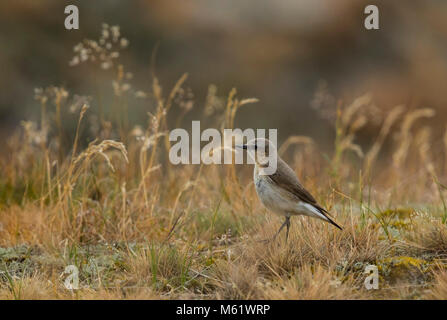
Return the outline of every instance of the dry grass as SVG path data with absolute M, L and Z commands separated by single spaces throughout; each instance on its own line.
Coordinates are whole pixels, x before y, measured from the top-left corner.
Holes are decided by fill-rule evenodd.
M 293 219 L 289 243 L 285 243 L 283 238 L 268 244 L 257 241 L 273 236 L 281 221 L 261 207 L 251 181 L 251 168 L 228 165 L 191 165 L 173 166 L 168 160 L 170 142 L 166 134 L 170 123 L 181 124 L 183 117 L 195 106 L 194 98 L 184 87 L 188 75 L 182 76 L 170 92 L 165 93 L 154 74 L 149 92 L 133 89 L 129 75 L 113 50 L 102 47 L 98 50 L 106 54 L 103 62 L 91 52 L 102 42 L 100 38 L 96 44 L 87 39 L 81 47 L 77 46 L 73 65 L 90 61 L 92 70 L 99 61 L 101 68 L 117 71 L 112 85 L 114 101 L 108 113 L 106 107 L 94 104 L 102 99 L 74 96 L 62 88 L 53 87 L 36 91 L 36 99 L 42 106 L 40 125 L 28 121 L 8 139 L 8 149 L 0 159 L 0 299 L 143 299 L 199 298 L 208 299 L 373 299 L 446 298 L 447 211 L 444 198 L 446 188 L 442 182 L 445 173 L 446 153 L 434 148 L 438 143 L 422 120 L 435 115 L 431 109 L 410 110 L 399 105 L 386 114 L 379 114 L 368 94 L 346 106 L 341 103 L 336 111 L 322 110 L 333 122 L 336 136 L 333 154 L 324 154 L 310 137 L 296 136 L 285 139 L 280 151 L 320 202 L 330 210 L 345 230 L 340 231 L 323 222 L 301 217 Z M 217 88 L 210 85 L 202 120 L 217 128 L 233 128 L 238 109 L 258 100 L 238 98 L 235 88 L 225 97 L 217 96 Z M 145 99 L 148 107 L 147 127 L 133 126 L 128 116 L 134 99 Z M 364 268 L 371 263 L 379 267 L 380 289 L 369 291 L 364 288 Z M 71 291 L 64 287 L 64 268 L 74 264 L 79 270 L 80 289 Z M 373 132 L 370 147 L 365 150 L 355 142 L 359 132 L 366 128 Z M 119 30 L 104 26 L 114 43 L 127 46 L 127 40 L 120 40 Z M 70 112 L 77 115 L 74 132 L 68 132 L 65 121 Z

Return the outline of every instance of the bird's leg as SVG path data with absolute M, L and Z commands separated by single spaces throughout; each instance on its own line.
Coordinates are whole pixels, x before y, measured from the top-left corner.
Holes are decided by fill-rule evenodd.
M 288 234 L 290 225 L 290 217 L 288 216 L 286 216 L 284 223 L 283 223 L 277 232 L 274 236 L 272 240 L 275 240 L 277 236 L 278 236 L 284 227 L 285 226 L 287 226 L 287 236 L 288 238 Z
M 286 232 L 286 243 L 287 241 L 289 232 L 290 224 L 290 216 L 286 216 L 285 219 L 284 223 L 281 225 L 279 229 L 273 237 L 274 238 L 263 240 L 258 241 L 261 242 L 267 243 L 271 241 L 274 241 L 276 238 L 280 233 L 285 226 L 287 227 Z
M 286 216 L 286 219 L 284 223 L 285 223 L 287 228 L 286 231 L 286 244 L 287 242 L 289 233 L 290 225 L 290 217 L 288 216 Z

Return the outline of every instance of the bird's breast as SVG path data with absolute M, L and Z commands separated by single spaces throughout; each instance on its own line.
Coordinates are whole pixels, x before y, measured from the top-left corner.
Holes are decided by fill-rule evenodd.
M 255 174 L 254 181 L 256 191 L 261 201 L 266 208 L 276 213 L 280 214 L 284 214 L 286 210 L 285 206 L 288 202 L 269 180 L 268 176 L 263 176 Z

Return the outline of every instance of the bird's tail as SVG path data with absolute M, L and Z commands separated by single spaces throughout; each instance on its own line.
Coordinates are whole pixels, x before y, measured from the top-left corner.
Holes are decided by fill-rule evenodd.
M 341 230 L 343 230 L 342 227 L 341 227 L 334 221 L 330 218 L 329 219 L 328 215 L 325 215 L 327 219 L 327 221 L 336 227 Z
M 341 230 L 343 230 L 342 227 L 337 224 L 330 216 L 328 211 L 323 208 L 319 206 L 317 208 L 325 219 L 322 219 L 330 223 L 336 227 Z

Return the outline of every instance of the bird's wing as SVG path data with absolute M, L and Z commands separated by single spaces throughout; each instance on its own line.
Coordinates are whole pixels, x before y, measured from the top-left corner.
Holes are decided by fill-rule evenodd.
M 314 197 L 303 187 L 296 176 L 295 172 L 281 159 L 278 159 L 277 164 L 277 169 L 275 173 L 269 176 L 277 185 L 291 193 L 300 199 L 300 200 L 315 206 L 318 206 L 318 204 Z
M 332 220 L 330 215 L 327 210 L 320 206 L 312 195 L 302 186 L 297 177 L 295 173 L 282 159 L 278 158 L 277 163 L 277 169 L 275 173 L 269 176 L 278 186 L 286 190 L 293 195 L 297 197 L 302 201 L 311 205 L 317 209 L 330 223 L 334 225 L 340 229 L 343 229 Z

